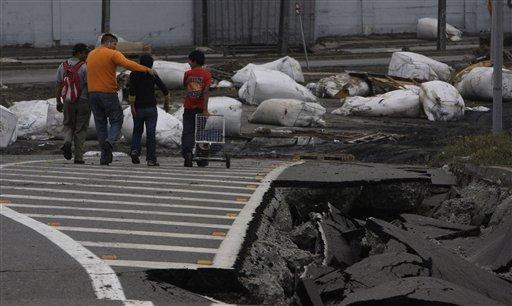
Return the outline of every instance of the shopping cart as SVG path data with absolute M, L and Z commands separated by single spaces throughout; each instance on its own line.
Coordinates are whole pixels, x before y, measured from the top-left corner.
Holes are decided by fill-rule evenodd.
M 193 159 L 197 164 L 199 166 L 206 166 L 210 160 L 211 161 L 225 162 L 226 168 L 230 168 L 230 157 L 225 150 L 225 121 L 224 116 L 218 115 L 212 115 L 206 116 L 197 114 L 195 122 L 195 143 L 193 151 Z

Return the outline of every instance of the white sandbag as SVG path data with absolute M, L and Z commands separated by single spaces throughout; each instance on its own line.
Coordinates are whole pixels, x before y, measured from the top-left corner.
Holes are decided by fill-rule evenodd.
M 249 64 L 243 68 L 236 72 L 232 79 L 234 83 L 239 85 L 243 84 L 249 80 L 251 71 L 265 69 L 279 71 L 284 73 L 297 82 L 304 83 L 304 78 L 300 63 L 292 57 L 286 56 L 275 61 L 268 63 L 259 65 L 253 64 Z
M 253 123 L 269 124 L 273 125 L 293 127 L 325 126 L 325 122 L 322 118 L 326 112 L 326 109 L 318 103 L 306 102 L 294 99 L 269 99 L 261 103 L 253 114 L 249 117 L 249 121 Z
M 182 123 L 172 115 L 167 113 L 162 108 L 157 108 L 158 112 L 158 116 L 156 128 L 156 144 L 167 148 L 176 148 L 181 145 Z M 124 122 L 121 130 L 122 134 L 127 141 L 131 143 L 133 131 L 133 119 L 130 108 L 126 108 L 124 111 Z M 142 138 L 142 144 L 145 144 L 146 140 L 146 131 L 144 131 Z
M 399 117 L 408 117 L 415 118 L 420 116 L 421 112 L 421 107 L 418 94 L 415 91 L 406 89 L 402 89 L 389 92 L 385 94 L 372 97 L 351 97 L 345 98 L 343 106 L 333 111 L 332 114 L 347 116 L 351 115 L 358 116 L 376 116 Z
M 436 80 L 449 81 L 454 70 L 448 65 L 432 59 L 423 55 L 411 52 L 394 52 L 389 65 L 388 75 L 397 77 L 417 79 L 423 81 L 431 81 Z
M 455 86 L 461 94 L 464 99 L 491 101 L 493 100 L 493 88 L 492 84 L 493 74 L 493 67 L 476 67 L 462 77 L 460 81 Z M 512 101 L 512 70 L 503 69 L 502 83 L 503 87 L 503 101 Z
M 225 124 L 225 130 L 226 136 L 233 136 L 240 135 L 241 129 L 242 103 L 235 99 L 228 97 L 221 96 L 219 97 L 213 97 L 209 98 L 208 106 L 208 110 L 211 115 L 219 115 L 224 116 Z M 182 122 L 183 119 L 184 107 L 182 106 L 172 115 Z
M 16 115 L 8 109 L 0 105 L 0 148 L 4 148 L 10 145 L 16 141 L 17 137 L 16 128 L 18 119 Z
M 287 75 L 279 71 L 265 70 L 253 70 L 249 79 L 243 87 L 244 89 L 241 95 L 243 100 L 252 105 L 258 105 L 262 102 L 269 99 L 295 99 L 303 101 L 315 102 L 317 99 L 307 88 L 297 83 Z
M 432 81 L 421 84 L 420 102 L 427 117 L 430 121 L 452 121 L 460 119 L 464 116 L 465 107 L 464 100 L 455 87 L 445 82 L 439 81 Z
M 434 18 L 422 18 L 418 20 L 417 29 L 417 37 L 420 39 L 424 39 L 433 40 L 437 39 L 438 29 L 438 20 Z M 446 24 L 446 34 L 448 38 L 452 41 L 461 41 L 463 32 L 449 24 Z
M 365 96 L 369 94 L 370 90 L 369 85 L 363 80 L 359 78 L 350 76 L 348 73 L 342 73 L 333 76 L 324 78 L 320 80 L 317 84 L 316 89 L 316 96 L 323 98 L 341 98 L 342 92 L 346 92 L 349 96 Z
M 231 88 L 233 87 L 233 83 L 229 81 L 225 80 L 221 80 L 217 85 L 216 87 L 219 88 Z
M 48 110 L 48 100 L 33 100 L 29 101 L 23 101 L 17 102 L 8 109 L 18 117 L 17 128 L 17 137 L 27 139 L 33 136 L 44 139 L 48 137 L 46 130 L 46 126 Z
M 190 65 L 187 63 L 181 63 L 165 61 L 157 60 L 153 64 L 153 69 L 155 70 L 162 81 L 168 89 L 178 89 L 183 88 L 183 83 L 184 73 L 190 69 Z

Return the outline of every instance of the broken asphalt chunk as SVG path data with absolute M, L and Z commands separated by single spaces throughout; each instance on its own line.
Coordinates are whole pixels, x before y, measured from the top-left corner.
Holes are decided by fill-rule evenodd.
M 470 261 L 489 268 L 499 273 L 508 271 L 512 266 L 512 219 L 509 219 L 491 233 L 489 237 L 485 238 L 483 246 L 470 258 Z
M 429 239 L 436 239 L 438 240 L 451 239 L 459 237 L 478 236 L 480 232 L 480 228 L 476 226 L 465 225 L 452 223 L 440 220 L 413 214 L 400 214 L 401 218 L 405 221 L 403 225 L 407 231 L 410 231 Z

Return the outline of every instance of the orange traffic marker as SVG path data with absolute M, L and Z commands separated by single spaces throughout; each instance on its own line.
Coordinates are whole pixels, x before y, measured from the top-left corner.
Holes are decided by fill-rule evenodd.
M 0 198 L 0 205 L 10 204 L 12 202 L 8 199 L 6 199 L 2 198 L 1 200 Z
M 117 260 L 117 256 L 115 255 L 103 255 L 100 257 L 104 260 Z
M 58 222 L 48 222 L 48 225 L 52 227 L 59 227 L 61 224 Z
M 238 215 L 238 213 L 227 213 L 226 215 L 229 217 L 237 217 Z
M 244 203 L 248 202 L 248 198 L 240 197 L 238 198 L 236 198 L 236 202 L 243 203 Z
M 214 231 L 213 233 L 212 231 L 212 236 L 225 237 L 226 235 L 226 233 L 224 232 L 218 231 Z
M 252 189 L 257 189 L 257 185 L 248 185 L 245 187 Z
M 197 264 L 202 265 L 211 265 L 214 263 L 210 260 L 197 260 Z
M 260 180 L 264 179 L 264 176 L 256 176 L 255 178 L 256 180 Z

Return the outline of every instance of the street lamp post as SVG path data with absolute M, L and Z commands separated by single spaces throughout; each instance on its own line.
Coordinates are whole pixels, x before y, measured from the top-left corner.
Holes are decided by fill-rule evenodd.
M 493 133 L 495 134 L 502 131 L 502 79 L 503 57 L 503 14 L 504 0 L 493 0 L 492 11 L 492 43 L 493 49 L 491 50 L 492 54 L 493 68 L 493 125 Z

